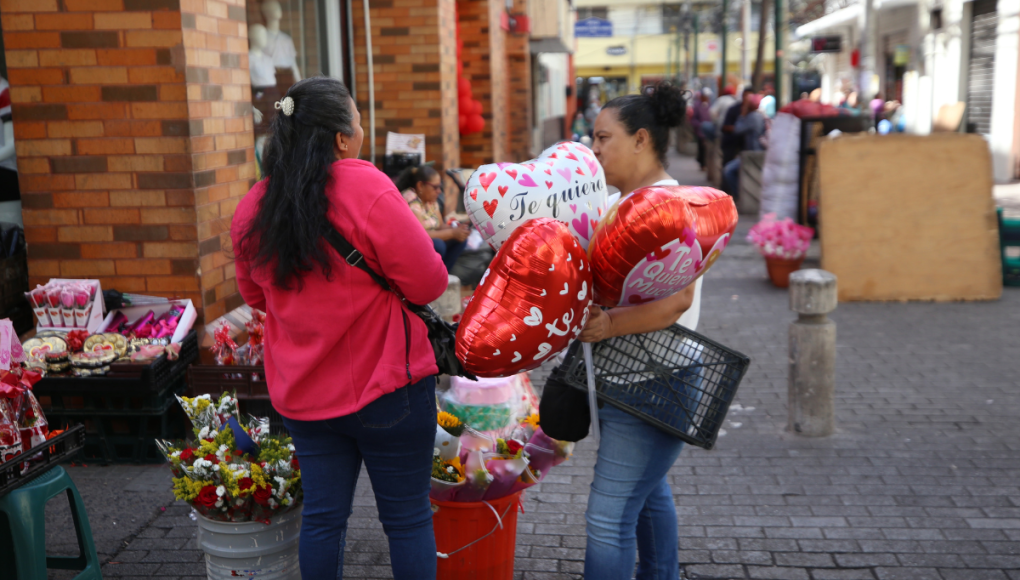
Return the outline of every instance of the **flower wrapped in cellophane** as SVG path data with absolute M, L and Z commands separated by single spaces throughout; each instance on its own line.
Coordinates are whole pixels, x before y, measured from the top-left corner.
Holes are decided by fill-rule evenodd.
M 556 441 L 545 435 L 540 426 L 540 419 L 529 388 L 512 395 L 523 402 L 518 407 L 521 414 L 511 426 L 489 431 L 479 431 L 455 413 L 442 411 L 438 412 L 432 479 L 431 498 L 436 501 L 474 502 L 497 500 L 539 483 L 550 468 L 566 460 L 571 454 L 574 444 Z M 521 379 L 518 384 L 530 387 L 530 382 Z
M 268 419 L 242 417 L 239 412 L 237 398 L 225 392 L 217 401 L 208 395 L 192 398 L 182 397 L 178 399 L 192 423 L 196 440 L 190 444 L 184 442 L 156 441 L 171 467 L 175 498 L 189 502 L 202 516 L 213 520 L 238 522 L 253 521 L 268 522 L 274 515 L 293 509 L 302 499 L 300 467 L 290 438 L 268 434 Z

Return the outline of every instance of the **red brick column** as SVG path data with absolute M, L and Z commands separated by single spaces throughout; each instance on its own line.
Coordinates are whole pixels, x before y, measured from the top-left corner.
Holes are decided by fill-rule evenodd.
M 425 134 L 427 160 L 436 162 L 439 169 L 459 166 L 458 114 L 456 104 L 456 65 L 453 11 L 455 0 L 371 0 L 370 9 L 374 72 L 376 129 L 374 135 L 370 132 L 368 72 L 363 4 L 357 0 L 352 3 L 356 69 L 355 74 L 356 97 L 366 135 L 362 158 L 368 158 L 371 138 L 376 142 L 376 164 L 382 167 L 387 132 Z
M 99 278 L 105 289 L 190 298 L 212 318 L 238 302 L 231 263 L 221 248 L 223 233 L 238 197 L 243 194 L 253 176 L 247 78 L 244 19 L 240 2 L 157 0 L 0 0 L 14 121 L 32 285 L 54 276 Z
M 482 104 L 486 124 L 483 131 L 461 137 L 461 159 L 465 167 L 472 167 L 497 161 L 521 161 L 507 158 L 507 128 L 508 122 L 506 33 L 500 28 L 500 15 L 505 6 L 503 2 L 496 0 L 461 0 L 458 5 L 463 45 L 464 76 L 471 82 L 473 94 Z
M 532 114 L 533 109 L 530 40 L 529 33 L 508 33 L 506 37 L 507 69 L 507 88 L 508 131 L 507 153 L 511 161 L 521 161 L 529 159 L 539 152 L 532 152 Z M 528 14 L 527 0 L 515 0 L 512 12 L 516 14 Z

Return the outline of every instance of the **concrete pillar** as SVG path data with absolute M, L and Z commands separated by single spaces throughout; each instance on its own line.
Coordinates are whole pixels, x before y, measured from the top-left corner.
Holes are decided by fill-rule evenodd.
M 790 275 L 790 309 L 798 313 L 798 319 L 789 326 L 789 411 L 788 430 L 807 437 L 822 437 L 830 435 L 834 429 L 834 398 L 836 326 L 826 315 L 837 307 L 837 280 L 835 275 L 821 269 L 804 269 Z

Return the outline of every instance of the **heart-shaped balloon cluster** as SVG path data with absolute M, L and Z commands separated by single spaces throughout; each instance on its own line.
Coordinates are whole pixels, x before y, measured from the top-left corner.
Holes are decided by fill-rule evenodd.
M 668 297 L 690 285 L 713 264 L 729 241 L 736 226 L 738 215 L 731 197 L 720 191 L 706 187 L 652 186 L 637 190 L 610 208 L 593 236 L 589 249 L 596 303 L 607 306 L 632 306 Z
M 604 171 L 592 152 L 580 143 L 562 142 L 547 149 L 538 158 L 522 163 L 500 163 L 483 165 L 473 173 L 465 188 L 464 204 L 472 222 L 492 248 L 498 250 L 518 226 L 531 219 L 544 217 L 559 221 L 567 225 L 571 233 L 585 250 L 606 207 L 607 193 Z
M 466 370 L 484 377 L 508 376 L 537 367 L 544 361 L 567 346 L 570 340 L 576 338 L 584 327 L 592 300 L 592 275 L 586 254 L 564 224 L 552 219 L 541 218 L 530 220 L 516 228 L 501 247 L 466 308 L 456 335 L 456 355 Z

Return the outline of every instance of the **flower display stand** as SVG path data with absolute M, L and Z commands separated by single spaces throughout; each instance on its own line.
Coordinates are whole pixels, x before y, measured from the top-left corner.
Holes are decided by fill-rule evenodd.
M 227 580 L 238 577 L 271 580 L 301 580 L 298 553 L 301 522 L 301 505 L 273 517 L 268 524 L 260 522 L 220 522 L 198 515 L 198 545 L 205 555 L 208 580 Z

